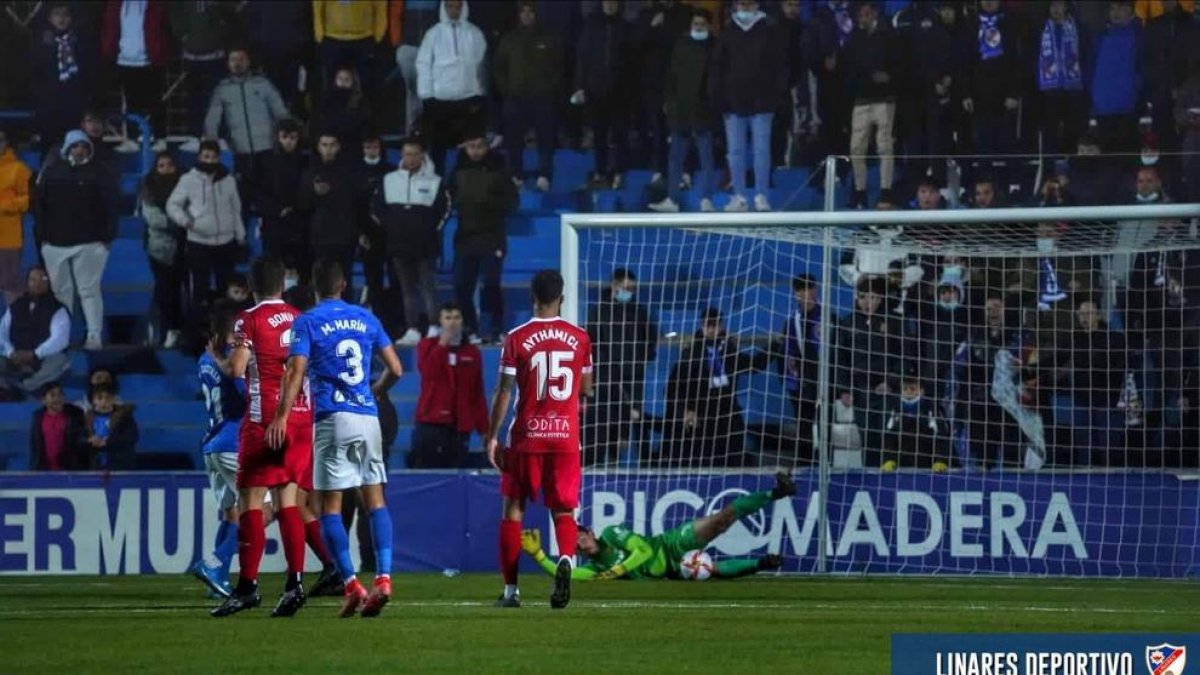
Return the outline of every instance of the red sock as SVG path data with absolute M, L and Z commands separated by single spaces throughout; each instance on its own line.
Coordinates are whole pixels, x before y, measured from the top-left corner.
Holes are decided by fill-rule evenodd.
M 292 506 L 280 510 L 277 517 L 287 565 L 287 571 L 289 575 L 303 573 L 305 558 L 305 528 L 298 507 Z
M 554 516 L 554 524 L 557 544 L 560 556 L 565 556 L 572 557 L 575 555 L 578 531 L 578 527 L 573 514 L 562 514 Z
M 311 549 L 321 562 L 323 566 L 328 566 L 332 563 L 332 559 L 324 542 L 322 535 L 321 524 L 319 519 L 315 519 L 305 523 L 306 539 L 308 547 Z
M 247 510 L 240 515 L 238 534 L 240 574 L 239 581 L 244 580 L 251 582 L 256 581 L 265 546 L 265 532 L 263 512 L 259 510 Z
M 521 533 L 521 522 L 504 519 L 500 524 L 500 568 L 505 584 L 516 585 L 518 580 L 518 564 L 521 551 L 520 537 Z

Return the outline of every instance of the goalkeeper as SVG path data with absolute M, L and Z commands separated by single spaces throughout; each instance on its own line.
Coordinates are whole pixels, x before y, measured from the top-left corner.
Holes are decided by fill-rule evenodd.
M 643 537 L 623 527 L 609 526 L 597 537 L 590 529 L 579 527 L 577 551 L 588 558 L 588 563 L 573 569 L 571 579 L 582 581 L 592 580 L 680 578 L 680 560 L 690 550 L 700 550 L 729 529 L 740 518 L 761 510 L 772 501 L 796 495 L 796 485 L 788 473 L 778 472 L 773 490 L 756 492 L 740 497 L 717 513 L 703 517 L 653 537 Z M 714 574 L 715 578 L 734 578 L 779 568 L 783 562 L 780 555 L 767 555 L 759 559 L 739 558 L 721 560 L 715 564 Z M 522 549 L 534 558 L 547 573 L 555 574 L 556 565 L 541 549 L 540 530 L 524 530 L 521 537 Z

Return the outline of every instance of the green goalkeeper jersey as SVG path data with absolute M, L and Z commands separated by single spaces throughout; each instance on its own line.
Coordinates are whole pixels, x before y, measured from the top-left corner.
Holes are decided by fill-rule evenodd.
M 573 570 L 573 578 L 579 580 L 592 579 L 618 567 L 624 571 L 623 577 L 633 579 L 679 577 L 679 562 L 687 551 L 703 548 L 703 543 L 696 540 L 693 523 L 649 537 L 642 536 L 625 527 L 615 526 L 606 527 L 597 538 L 601 549 L 596 555 L 589 557 L 588 563 Z M 554 565 L 547 557 L 540 562 L 543 568 L 552 574 Z

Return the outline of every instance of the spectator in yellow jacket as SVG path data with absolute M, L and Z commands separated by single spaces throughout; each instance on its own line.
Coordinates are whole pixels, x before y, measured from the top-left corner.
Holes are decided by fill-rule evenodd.
M 22 217 L 30 208 L 29 188 L 31 177 L 31 170 L 17 158 L 8 141 L 7 133 L 0 129 L 0 289 L 8 305 L 24 292 L 24 281 L 21 274 L 21 259 L 23 243 L 23 232 Z
M 388 4 L 386 0 L 313 0 L 314 38 L 318 45 L 318 56 L 322 75 L 321 82 L 330 82 L 336 68 L 348 66 L 356 69 L 366 91 L 369 96 L 378 80 L 377 74 L 379 59 L 380 44 L 387 35 L 389 26 Z

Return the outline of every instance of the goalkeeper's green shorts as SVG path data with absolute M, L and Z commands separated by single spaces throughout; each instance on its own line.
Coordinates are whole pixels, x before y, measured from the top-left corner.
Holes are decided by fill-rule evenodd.
M 680 563 L 684 554 L 693 550 L 703 549 L 705 545 L 696 535 L 694 523 L 690 522 L 682 526 L 663 532 L 659 537 L 662 554 L 666 564 L 668 576 L 678 576 Z

